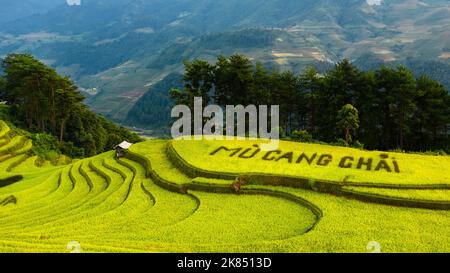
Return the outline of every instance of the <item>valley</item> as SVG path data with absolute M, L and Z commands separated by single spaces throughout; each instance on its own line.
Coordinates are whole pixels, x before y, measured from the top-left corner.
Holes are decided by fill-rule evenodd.
M 415 64 L 425 61 L 434 63 L 425 65 L 429 75 L 434 73 L 434 66 L 442 66 L 448 73 L 450 65 L 448 55 L 450 44 L 450 8 L 445 0 L 393 0 L 367 4 L 366 0 L 348 1 L 248 1 L 234 1 L 213 5 L 213 1 L 183 1 L 171 0 L 166 5 L 159 1 L 115 1 L 85 0 L 81 6 L 62 5 L 50 10 L 45 14 L 24 18 L 14 22 L 0 24 L 0 56 L 12 52 L 30 52 L 65 74 L 74 78 L 81 89 L 91 90 L 95 87 L 96 92 L 87 92 L 88 103 L 93 110 L 121 123 L 129 122 L 127 118 L 129 112 L 150 87 L 172 73 L 183 73 L 182 61 L 198 58 L 213 60 L 219 55 L 244 54 L 270 67 L 282 70 L 291 70 L 298 73 L 308 66 L 326 67 L 345 58 L 352 60 L 365 69 L 379 63 L 412 63 L 410 67 L 420 76 L 424 67 L 417 68 Z M 450 82 L 441 76 L 434 79 L 445 81 L 449 88 Z M 286 14 L 282 13 L 283 8 L 290 11 Z M 147 124 L 147 128 L 152 129 L 152 124 Z

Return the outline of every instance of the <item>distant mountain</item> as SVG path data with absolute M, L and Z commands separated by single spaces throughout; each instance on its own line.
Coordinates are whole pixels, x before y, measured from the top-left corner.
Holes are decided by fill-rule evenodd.
M 21 1 L 13 0 L 0 0 L 0 24 L 1 24 L 30 16 L 31 15 L 44 13 L 56 7 L 65 3 L 65 0 L 19 0 Z
M 154 85 L 172 73 L 182 73 L 184 59 L 200 58 L 212 60 L 219 54 L 243 53 L 273 68 L 299 71 L 308 65 L 318 63 L 332 63 L 345 58 L 361 63 L 407 63 L 419 73 L 430 71 L 448 84 L 448 76 L 439 75 L 440 71 L 446 71 L 450 65 L 450 2 L 446 0 L 387 0 L 381 1 L 353 0 L 146 0 L 82 0 L 81 6 L 58 5 L 42 14 L 36 14 L 0 24 L 0 56 L 10 52 L 25 51 L 34 54 L 63 73 L 73 77 L 81 88 L 96 91 L 87 93 L 89 105 L 95 110 L 119 122 L 126 120 L 130 111 L 143 95 Z

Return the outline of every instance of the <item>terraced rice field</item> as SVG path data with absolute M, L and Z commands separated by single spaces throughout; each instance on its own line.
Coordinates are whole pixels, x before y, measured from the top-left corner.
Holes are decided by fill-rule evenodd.
M 289 162 L 289 156 L 261 163 L 261 157 L 239 157 L 244 149 L 231 156 L 229 151 L 223 149 L 214 153 L 219 147 L 254 147 L 257 143 L 249 141 L 220 142 L 216 141 L 176 141 L 154 140 L 133 145 L 125 158 L 116 158 L 114 152 L 108 152 L 94 157 L 76 161 L 69 165 L 36 167 L 36 157 L 30 156 L 31 143 L 25 138 L 12 135 L 5 123 L 0 122 L 0 163 L 0 252 L 69 252 L 68 246 L 76 242 L 83 252 L 366 252 L 368 242 L 379 241 L 383 252 L 450 252 L 449 162 L 447 157 L 428 157 L 394 154 L 400 169 L 398 174 L 393 163 L 389 160 L 390 175 L 385 174 L 386 169 L 370 171 L 350 168 L 344 170 L 332 161 L 326 166 L 298 165 Z M 280 150 L 328 153 L 338 156 L 368 157 L 368 152 L 325 146 L 312 146 L 296 143 L 281 143 Z M 422 165 L 422 171 L 408 169 L 412 166 Z M 431 159 L 433 164 L 424 162 Z

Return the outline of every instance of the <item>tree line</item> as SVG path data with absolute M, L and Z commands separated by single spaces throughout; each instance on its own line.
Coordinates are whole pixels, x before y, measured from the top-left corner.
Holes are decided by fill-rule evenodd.
M 139 137 L 126 129 L 117 126 L 89 110 L 83 103 L 84 98 L 72 80 L 67 77 L 60 76 L 55 70 L 47 66 L 30 55 L 26 54 L 10 54 L 2 60 L 3 75 L 0 79 L 0 101 L 6 101 L 10 108 L 10 115 L 14 123 L 31 132 L 45 134 L 57 139 L 58 143 L 57 148 L 63 153 L 72 157 L 78 157 L 91 156 L 111 149 L 123 140 L 134 142 L 139 141 Z M 45 139 L 50 141 L 51 137 L 42 137 L 38 139 Z
M 347 145 L 359 145 L 369 149 L 418 151 L 441 150 L 450 151 L 449 135 L 450 123 L 450 95 L 444 86 L 426 75 L 415 77 L 411 70 L 402 65 L 395 67 L 382 66 L 371 71 L 361 71 L 348 60 L 341 61 L 323 75 L 313 68 L 308 68 L 298 75 L 290 71 L 269 70 L 260 63 L 255 64 L 246 56 L 236 54 L 228 57 L 219 56 L 215 64 L 199 59 L 185 62 L 184 87 L 179 89 L 171 89 L 170 94 L 175 103 L 192 106 L 194 97 L 202 97 L 204 102 L 217 104 L 223 107 L 227 105 L 280 105 L 280 126 L 286 136 L 294 139 L 323 141 L 328 143 L 341 142 Z

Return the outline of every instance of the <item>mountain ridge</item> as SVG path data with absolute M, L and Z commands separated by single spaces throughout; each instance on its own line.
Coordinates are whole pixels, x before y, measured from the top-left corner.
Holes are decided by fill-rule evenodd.
M 238 1 L 186 0 L 153 0 L 149 1 L 135 0 L 84 0 L 81 6 L 60 5 L 44 14 L 31 16 L 0 25 L 0 56 L 15 51 L 23 51 L 33 53 L 62 73 L 73 77 L 83 90 L 97 90 L 87 93 L 89 105 L 95 110 L 117 121 L 123 121 L 129 111 L 150 86 L 173 72 L 182 72 L 182 61 L 199 57 L 212 60 L 220 54 L 242 53 L 281 70 L 291 69 L 297 72 L 306 66 L 316 62 L 336 62 L 346 57 L 354 61 L 364 59 L 368 54 L 382 62 L 405 62 L 410 59 L 420 62 L 427 61 L 437 62 L 442 66 L 450 66 L 450 4 L 443 0 L 387 0 L 378 5 L 369 5 L 366 0 L 315 1 L 274 0 L 268 1 L 256 0 Z

